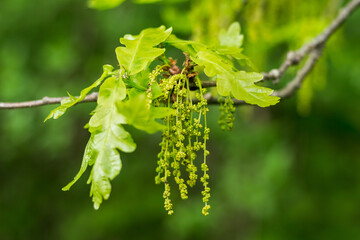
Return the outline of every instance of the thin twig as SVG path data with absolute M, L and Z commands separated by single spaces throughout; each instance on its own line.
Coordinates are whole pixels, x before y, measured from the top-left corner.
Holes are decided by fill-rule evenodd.
M 309 57 L 303 67 L 297 72 L 296 77 L 285 86 L 285 87 L 278 91 L 274 91 L 273 96 L 277 96 L 281 98 L 286 98 L 292 95 L 297 89 L 301 87 L 302 83 L 305 78 L 311 71 L 315 65 L 321 55 L 323 47 L 319 46 L 317 47 L 311 51 Z
M 302 83 L 307 75 L 309 74 L 317 62 L 327 41 L 336 30 L 340 27 L 356 8 L 360 6 L 360 0 L 352 0 L 340 11 L 338 15 L 330 24 L 327 28 L 326 28 L 309 43 L 305 45 L 296 51 L 292 51 L 288 52 L 285 60 L 278 69 L 274 69 L 266 73 L 262 73 L 264 77 L 262 81 L 269 80 L 274 80 L 274 82 L 278 82 L 279 80 L 287 70 L 289 67 L 297 65 L 308 55 L 309 55 L 308 59 L 304 65 L 297 73 L 293 80 L 292 80 L 283 88 L 277 91 L 274 91 L 272 95 L 277 96 L 281 98 L 287 98 L 291 96 L 297 89 L 301 87 Z M 206 96 L 209 104 L 218 104 L 218 98 L 210 96 Z M 247 103 L 240 100 L 234 99 L 235 105 L 243 105 Z
M 9 109 L 24 108 L 28 108 L 41 106 L 61 103 L 61 101 L 68 98 L 69 97 L 43 97 L 42 99 L 30 101 L 20 102 L 0 102 L 0 109 Z M 84 100 L 78 103 L 93 102 L 97 101 L 98 93 L 94 92 L 86 96 Z
M 297 65 L 308 55 L 309 55 L 308 59 L 302 68 L 297 73 L 294 79 L 287 84 L 284 88 L 277 91 L 274 91 L 273 96 L 277 96 L 281 98 L 286 98 L 292 95 L 301 85 L 303 81 L 312 69 L 321 55 L 323 47 L 324 47 L 327 41 L 332 35 L 346 20 L 351 14 L 360 4 L 360 0 L 352 0 L 342 9 L 338 15 L 330 24 L 330 25 L 310 42 L 306 44 L 298 50 L 288 52 L 285 60 L 278 69 L 274 69 L 266 73 L 261 73 L 265 76 L 262 81 L 267 80 L 273 80 L 276 82 L 282 77 L 289 67 Z M 0 109 L 6 109 L 27 108 L 61 103 L 62 100 L 68 97 L 57 97 L 53 98 L 49 97 L 43 97 L 42 99 L 23 102 L 0 102 Z M 78 103 L 91 102 L 96 102 L 98 95 L 97 91 L 86 97 L 84 100 Z M 205 96 L 209 104 L 218 104 L 218 99 L 210 95 Z M 201 84 L 204 88 L 216 86 L 216 81 L 205 81 Z M 234 99 L 236 105 L 247 104 L 243 101 Z
M 306 44 L 296 51 L 292 51 L 288 52 L 285 60 L 278 69 L 273 69 L 267 73 L 263 73 L 264 77 L 263 81 L 266 80 L 273 80 L 276 82 L 282 77 L 289 67 L 297 65 L 302 62 L 305 56 L 306 56 L 319 47 L 322 47 L 332 35 L 347 19 L 351 14 L 360 4 L 360 0 L 353 0 L 347 4 L 339 13 L 336 18 L 332 21 L 328 27 L 326 28 L 310 42 Z

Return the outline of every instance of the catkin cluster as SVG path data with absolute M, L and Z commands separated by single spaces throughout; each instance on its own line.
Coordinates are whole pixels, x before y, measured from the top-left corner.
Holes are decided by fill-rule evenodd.
M 162 141 L 160 144 L 161 150 L 158 156 L 158 165 L 156 169 L 157 174 L 155 178 L 156 184 L 164 183 L 164 194 L 163 192 L 165 210 L 171 215 L 173 212 L 173 207 L 170 197 L 170 186 L 169 181 L 171 177 L 177 185 L 182 199 L 188 199 L 188 187 L 195 186 L 198 176 L 198 168 L 195 163 L 199 151 L 203 151 L 203 160 L 201 167 L 203 174 L 200 179 L 204 188 L 202 192 L 204 205 L 202 212 L 204 215 L 208 215 L 210 194 L 210 190 L 208 181 L 209 177 L 208 173 L 209 169 L 206 162 L 206 158 L 209 153 L 206 149 L 206 143 L 209 138 L 209 129 L 206 124 L 206 113 L 208 112 L 207 103 L 203 96 L 205 89 L 201 89 L 201 84 L 198 78 L 194 78 L 197 88 L 195 96 L 198 100 L 195 104 L 192 99 L 195 91 L 190 91 L 190 85 L 188 76 L 182 73 L 178 73 L 170 76 L 161 80 L 159 85 L 162 90 L 162 100 L 166 105 L 174 110 L 175 114 L 164 119 L 165 129 L 162 135 Z
M 233 123 L 235 119 L 234 115 L 236 108 L 234 107 L 234 103 L 230 96 L 228 97 L 226 97 L 225 100 L 221 98 L 219 98 L 220 104 L 219 110 L 221 111 L 218 123 L 219 124 L 221 129 L 224 130 L 231 131 L 233 126 Z

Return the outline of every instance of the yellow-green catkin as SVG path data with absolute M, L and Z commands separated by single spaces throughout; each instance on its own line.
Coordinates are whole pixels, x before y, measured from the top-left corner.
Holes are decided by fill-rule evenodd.
M 200 80 L 196 77 L 198 90 L 196 94 L 197 102 L 193 103 L 190 87 L 189 78 L 184 74 L 175 74 L 160 80 L 159 85 L 163 92 L 162 101 L 167 102 L 167 106 L 175 110 L 173 115 L 167 117 L 163 120 L 166 126 L 163 132 L 163 139 L 160 144 L 161 150 L 159 154 L 158 166 L 156 170 L 157 174 L 154 181 L 158 184 L 165 183 L 165 190 L 163 196 L 165 200 L 164 205 L 165 209 L 169 214 L 173 213 L 170 197 L 170 185 L 168 181 L 171 175 L 177 185 L 182 199 L 188 199 L 188 187 L 194 187 L 198 178 L 197 169 L 195 162 L 198 151 L 204 151 L 204 158 L 201 167 L 203 174 L 201 181 L 204 187 L 202 194 L 205 205 L 202 211 L 204 215 L 208 215 L 208 211 L 210 207 L 209 202 L 210 195 L 208 168 L 206 164 L 206 158 L 209 153 L 206 149 L 206 142 L 209 138 L 209 129 L 206 124 L 207 102 L 203 96 L 205 89 L 201 88 Z M 186 171 L 189 176 L 184 176 Z
M 170 186 L 168 182 L 168 178 L 170 177 L 171 173 L 169 169 L 169 164 L 170 154 L 168 148 L 169 150 L 169 145 L 168 141 L 170 136 L 170 132 L 168 129 L 163 132 L 163 139 L 161 143 L 160 144 L 161 148 L 161 152 L 158 155 L 159 160 L 158 161 L 158 166 L 156 169 L 157 175 L 155 178 L 155 183 L 157 184 L 164 183 L 165 188 L 163 193 L 164 203 L 164 207 L 166 211 L 167 211 L 169 215 L 173 214 L 173 210 L 171 201 L 170 197 L 171 193 L 170 190 Z M 170 121 L 169 118 L 167 118 L 163 121 L 167 122 L 167 125 L 169 129 L 169 125 Z
M 235 119 L 234 115 L 236 108 L 234 107 L 234 103 L 230 96 L 229 96 L 225 98 L 225 100 L 221 98 L 219 99 L 220 105 L 219 109 L 220 111 L 220 115 L 218 123 L 219 124 L 221 129 L 224 130 L 231 131 L 233 127 L 233 123 Z
M 149 74 L 149 82 L 146 90 L 147 96 L 147 106 L 149 109 L 152 103 L 153 98 L 152 89 L 153 83 L 154 85 L 157 81 L 157 77 L 163 72 L 162 66 L 160 65 L 159 65 L 150 73 Z
M 197 77 L 197 81 L 196 83 L 200 90 L 198 94 L 197 93 L 197 98 L 200 100 L 198 104 L 200 109 L 200 116 L 203 115 L 204 120 L 203 141 L 202 145 L 198 146 L 203 150 L 203 162 L 201 165 L 201 170 L 203 171 L 203 175 L 200 179 L 200 180 L 203 184 L 203 191 L 201 192 L 203 197 L 204 206 L 202 209 L 202 214 L 206 217 L 209 213 L 210 206 L 209 202 L 210 196 L 210 189 L 208 180 L 209 178 L 208 172 L 209 170 L 207 163 L 207 156 L 209 155 L 209 151 L 207 149 L 207 140 L 209 140 L 209 136 L 210 130 L 207 126 L 206 115 L 209 110 L 207 107 L 207 102 L 203 96 L 204 92 L 205 94 L 205 89 L 202 89 L 200 80 Z
M 170 197 L 171 193 L 170 192 L 170 185 L 167 183 L 165 183 L 165 189 L 163 195 L 164 199 L 165 199 L 164 203 L 164 207 L 166 211 L 167 211 L 169 215 L 172 215 L 174 211 L 173 210 L 173 206 L 169 197 Z

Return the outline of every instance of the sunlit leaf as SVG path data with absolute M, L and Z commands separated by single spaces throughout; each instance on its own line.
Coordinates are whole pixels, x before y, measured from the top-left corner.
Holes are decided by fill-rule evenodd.
M 235 73 L 235 75 L 231 77 L 228 75 L 218 75 L 218 83 L 217 85 L 219 93 L 224 96 L 228 96 L 230 92 L 236 99 L 243 100 L 247 103 L 257 105 L 261 107 L 266 107 L 272 105 L 274 105 L 279 102 L 279 97 L 271 96 L 273 90 L 269 88 L 258 86 L 253 83 L 260 81 L 264 77 L 260 74 L 255 72 L 250 72 L 240 71 Z
M 199 42 L 195 41 L 185 40 L 177 38 L 176 36 L 172 34 L 165 42 L 185 52 L 191 56 L 196 56 L 197 52 L 205 50 L 209 48 L 205 45 Z
M 196 58 L 192 59 L 198 64 L 205 67 L 204 71 L 207 76 L 212 77 L 217 76 L 217 89 L 219 94 L 223 96 L 228 96 L 233 95 L 236 99 L 243 100 L 248 103 L 257 105 L 261 107 L 265 107 L 279 103 L 279 98 L 271 95 L 274 90 L 253 84 L 259 81 L 264 77 L 261 74 L 253 72 L 237 71 L 229 60 L 225 59 L 213 52 L 209 51 L 203 51 L 198 53 Z
M 81 169 L 72 182 L 62 189 L 67 191 L 80 177 L 88 165 L 93 167 L 88 181 L 91 185 L 90 195 L 93 200 L 95 209 L 98 209 L 103 200 L 110 196 L 111 188 L 110 180 L 117 176 L 121 169 L 121 160 L 118 150 L 125 152 L 131 152 L 135 150 L 136 146 L 130 135 L 121 125 L 121 117 L 118 112 L 116 107 L 116 103 L 125 99 L 126 95 L 126 88 L 125 84 L 121 78 L 113 77 L 109 77 L 100 88 L 98 100 L 98 105 L 93 114 L 89 122 L 89 129 L 91 136 L 85 152 Z
M 69 98 L 62 100 L 60 106 L 52 110 L 45 120 L 44 121 L 44 122 L 51 118 L 57 119 L 63 115 L 64 113 L 65 115 L 66 110 L 71 107 L 85 99 L 86 95 L 94 88 L 98 87 L 106 77 L 108 77 L 113 69 L 113 67 L 109 65 L 104 65 L 103 68 L 103 73 L 99 79 L 95 81 L 92 85 L 82 90 L 79 97 L 74 97 L 69 94 Z
M 250 58 L 245 55 L 242 53 L 243 49 L 242 48 L 230 47 L 218 46 L 215 48 L 214 49 L 217 54 L 231 57 L 237 60 L 241 66 L 246 66 L 252 69 L 252 70 L 256 70 L 256 67 L 250 59 Z
M 241 31 L 240 24 L 237 22 L 235 22 L 231 24 L 227 31 L 224 29 L 221 30 L 219 34 L 219 39 L 221 47 L 222 46 L 231 47 L 240 48 L 243 42 L 243 38 L 244 38 L 242 34 L 240 34 L 240 29 Z
M 150 28 L 143 30 L 140 34 L 136 36 L 130 35 L 126 35 L 119 41 L 126 46 L 116 47 L 116 53 L 119 64 L 124 67 L 129 75 L 133 75 L 142 71 L 157 57 L 166 51 L 164 48 L 158 48 L 154 47 L 166 40 L 171 33 L 172 29 L 171 28 L 167 29 L 163 26 L 157 28 Z
M 218 74 L 227 74 L 232 75 L 234 71 L 234 67 L 231 61 L 228 60 L 223 58 L 217 54 L 211 51 L 202 51 L 197 54 L 197 57 L 192 59 L 197 63 L 197 64 L 205 67 L 204 71 L 207 76 L 212 77 Z
M 141 130 L 148 132 L 150 134 L 163 129 L 163 125 L 156 121 L 156 118 L 162 118 L 174 113 L 174 110 L 166 107 L 148 107 L 147 102 L 146 93 L 140 93 L 125 102 L 118 102 L 117 106 L 120 117 L 121 116 L 119 121 L 123 124 L 129 124 Z
M 74 178 L 74 180 L 69 183 L 69 184 L 62 188 L 63 191 L 68 191 L 71 187 L 82 175 L 86 170 L 88 166 L 94 165 L 92 164 L 94 163 L 93 161 L 95 157 L 96 152 L 93 146 L 93 138 L 92 136 L 89 140 L 85 149 L 85 151 L 82 162 L 81 167 L 79 171 Z

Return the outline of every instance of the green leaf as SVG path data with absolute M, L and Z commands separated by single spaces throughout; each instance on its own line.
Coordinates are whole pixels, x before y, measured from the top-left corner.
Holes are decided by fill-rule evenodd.
M 266 107 L 277 104 L 281 98 L 272 96 L 273 90 L 269 88 L 258 86 L 253 83 L 260 81 L 264 77 L 260 74 L 255 72 L 251 72 L 239 71 L 234 74 L 234 76 L 224 75 L 219 75 L 218 77 L 217 88 L 220 95 L 227 96 L 231 93 L 236 99 L 243 100 L 247 103 L 257 105 L 261 107 Z
M 87 166 L 93 166 L 88 182 L 91 183 L 90 195 L 94 203 L 94 208 L 98 209 L 103 200 L 109 198 L 111 190 L 110 180 L 117 176 L 121 169 L 121 160 L 118 150 L 125 152 L 131 152 L 135 150 L 136 145 L 128 132 L 121 126 L 121 116 L 117 110 L 116 103 L 126 98 L 126 88 L 125 84 L 121 78 L 113 77 L 109 77 L 100 88 L 98 100 L 98 105 L 94 112 L 94 114 L 91 118 L 88 125 L 91 136 L 85 152 L 81 169 L 72 182 L 62 189 L 67 190 L 80 178 L 81 174 L 85 171 Z
M 90 196 L 93 196 L 94 208 L 98 209 L 103 200 L 109 198 L 111 190 L 110 180 L 113 180 L 120 172 L 122 166 L 120 156 L 118 149 L 125 152 L 131 152 L 135 150 L 136 146 L 128 132 L 120 125 L 108 122 L 110 126 L 106 126 L 101 133 L 96 132 L 94 138 L 94 150 L 97 154 L 93 168 L 88 181 L 91 185 Z M 109 122 L 112 117 L 113 116 L 107 116 Z M 112 115 L 112 113 L 108 114 Z
M 223 29 L 220 31 L 219 36 L 220 45 L 223 46 L 231 47 L 240 48 L 243 42 L 243 38 L 244 38 L 242 34 L 240 34 L 241 28 L 240 29 L 240 24 L 237 22 L 235 22 L 231 24 L 227 31 L 224 29 Z
M 252 70 L 256 70 L 256 67 L 250 59 L 250 58 L 245 55 L 242 53 L 243 49 L 242 48 L 230 47 L 219 46 L 214 49 L 217 54 L 225 56 L 230 56 L 236 59 L 239 63 L 239 64 L 244 65 L 251 68 Z
M 217 89 L 219 94 L 223 96 L 228 96 L 232 95 L 239 100 L 243 100 L 248 103 L 257 105 L 261 107 L 265 107 L 279 103 L 279 98 L 271 95 L 274 90 L 253 84 L 259 81 L 264 77 L 261 74 L 253 72 L 238 71 L 234 67 L 231 61 L 222 57 L 215 53 L 210 51 L 202 51 L 197 54 L 197 57 L 192 59 L 198 64 L 205 67 L 204 70 L 205 74 L 210 77 L 217 76 Z
M 195 57 L 198 52 L 201 51 L 207 50 L 208 48 L 207 46 L 199 42 L 187 40 L 183 40 L 178 38 L 174 35 L 172 34 L 165 42 L 189 54 L 190 56 Z
M 163 92 L 159 84 L 157 83 L 159 82 L 156 82 L 151 85 L 152 97 L 153 100 L 159 97 L 163 96 Z
M 134 85 L 133 88 L 128 91 L 128 95 L 134 96 L 140 93 L 142 93 L 146 91 L 149 86 L 148 85 L 150 80 L 149 76 L 150 72 L 148 68 L 145 70 L 140 72 L 134 75 L 130 76 L 129 82 L 130 82 L 129 86 Z M 151 85 L 152 97 L 152 99 L 155 99 L 161 96 L 163 96 L 163 94 L 162 90 L 159 85 L 157 81 Z
M 44 121 L 45 123 L 48 119 L 52 118 L 57 119 L 63 115 L 64 113 L 65 115 L 66 110 L 71 107 L 85 99 L 86 95 L 94 88 L 100 85 L 104 79 L 110 75 L 114 68 L 110 65 L 104 65 L 103 68 L 103 73 L 100 78 L 95 81 L 92 85 L 82 90 L 79 97 L 74 97 L 69 94 L 69 98 L 62 100 L 60 106 L 52 110 L 45 120 Z
M 174 113 L 174 110 L 169 108 L 163 107 L 153 107 L 149 108 L 147 104 L 147 99 L 145 93 L 140 93 L 125 102 L 118 102 L 117 105 L 118 111 L 121 118 L 120 122 L 123 124 L 129 124 L 133 126 L 138 129 L 145 131 L 150 134 L 163 129 L 163 125 L 156 121 L 157 118 L 163 118 Z
M 130 76 L 130 81 L 131 81 L 137 85 L 142 87 L 145 91 L 148 87 L 148 84 L 150 79 L 149 78 L 149 73 L 150 73 L 149 69 L 144 70 L 134 75 Z
M 224 74 L 233 75 L 234 66 L 230 60 L 226 59 L 215 53 L 211 51 L 200 51 L 197 55 L 197 57 L 192 59 L 194 62 L 201 66 L 205 67 L 204 71 L 207 76 L 212 77 L 218 74 Z
M 152 107 L 151 110 L 151 118 L 160 118 L 160 119 L 176 113 L 176 110 L 172 109 L 173 108 L 163 107 Z
M 249 58 L 242 53 L 243 49 L 233 46 L 222 45 L 208 46 L 199 42 L 187 40 L 178 39 L 173 33 L 165 42 L 179 49 L 184 52 L 188 53 L 191 57 L 195 58 L 199 52 L 212 52 L 218 55 L 224 56 L 228 60 L 230 61 L 229 57 L 235 58 L 240 64 L 249 67 L 253 70 L 257 70 L 255 66 Z
M 88 2 L 88 6 L 95 9 L 102 10 L 110 9 L 118 6 L 124 2 L 126 0 L 89 0 Z
M 126 35 L 119 41 L 126 46 L 116 47 L 116 53 L 119 64 L 124 67 L 129 75 L 133 75 L 142 71 L 146 69 L 149 64 L 157 57 L 166 51 L 164 48 L 154 48 L 158 45 L 167 39 L 171 33 L 172 28 L 167 29 L 163 26 L 157 28 L 150 28 L 143 30 L 140 34 L 136 36 L 130 35 Z
M 103 200 L 109 198 L 111 190 L 110 180 L 111 180 L 118 175 L 121 169 L 121 161 L 118 149 L 124 152 L 131 152 L 135 150 L 136 146 L 128 132 L 121 126 L 119 114 L 116 108 L 116 103 L 126 98 L 126 88 L 124 83 L 121 78 L 112 77 L 112 78 L 107 79 L 101 87 L 99 92 L 98 105 L 93 116 L 91 118 L 89 122 L 89 130 L 94 136 L 94 149 L 97 153 L 93 168 L 88 181 L 91 185 L 90 195 L 94 203 L 94 208 L 98 209 Z
M 82 162 L 81 167 L 79 171 L 71 182 L 61 189 L 64 191 L 68 191 L 76 181 L 80 180 L 79 179 L 86 170 L 88 166 L 90 166 L 94 164 L 94 161 L 96 156 L 96 152 L 94 148 L 94 135 L 92 135 L 89 140 L 85 149 L 85 150 Z

